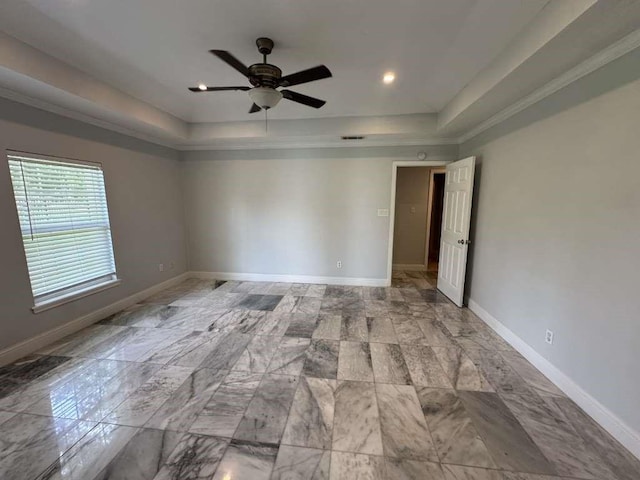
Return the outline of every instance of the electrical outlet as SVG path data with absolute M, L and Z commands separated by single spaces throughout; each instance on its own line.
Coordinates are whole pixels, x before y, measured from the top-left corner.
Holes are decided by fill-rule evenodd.
M 338 260 L 336 265 L 338 269 L 341 269 L 342 267 L 342 261 Z
M 158 264 L 158 268 L 159 272 L 163 272 L 164 270 L 164 264 Z
M 546 343 L 551 344 L 553 344 L 553 336 L 554 336 L 553 332 L 547 329 L 546 331 L 545 338 Z

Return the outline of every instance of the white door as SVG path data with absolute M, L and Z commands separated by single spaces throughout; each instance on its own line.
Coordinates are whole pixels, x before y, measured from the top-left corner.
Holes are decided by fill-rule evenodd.
M 475 157 L 470 157 L 447 165 L 446 170 L 440 254 L 438 269 L 438 275 L 437 288 L 459 306 L 463 306 L 463 299 L 467 256 L 469 241 L 469 233 L 474 175 Z

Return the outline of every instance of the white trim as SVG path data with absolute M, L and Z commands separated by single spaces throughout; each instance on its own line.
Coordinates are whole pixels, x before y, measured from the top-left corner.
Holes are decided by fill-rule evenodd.
M 420 264 L 393 264 L 392 266 L 393 270 L 415 271 L 426 271 L 427 269 L 426 265 Z
M 320 284 L 345 285 L 359 286 L 380 287 L 387 286 L 386 280 L 382 278 L 333 277 L 323 276 L 294 275 L 276 274 L 241 273 L 232 272 L 190 272 L 194 278 L 223 280 L 244 281 L 267 282 L 303 283 Z
M 32 308 L 32 311 L 36 314 L 63 305 L 108 289 L 113 288 L 121 284 L 121 279 L 117 278 L 114 277 L 99 284 L 86 287 L 80 290 L 77 290 L 36 303 Z
M 158 292 L 170 287 L 178 284 L 190 277 L 190 273 L 186 272 L 163 282 L 141 291 L 123 299 L 70 321 L 60 326 L 42 333 L 36 336 L 0 351 L 0 366 L 5 365 L 36 351 L 68 335 L 76 332 L 128 307 Z
M 585 391 L 581 387 L 504 325 L 473 300 L 469 298 L 468 307 L 472 311 L 499 335 L 510 344 L 521 354 L 565 393 L 590 416 L 632 453 L 640 459 L 640 434 L 628 425 L 607 408 Z
M 501 123 L 520 112 L 585 76 L 628 53 L 640 46 L 640 28 L 607 47 L 549 82 L 523 98 L 519 100 L 477 125 L 459 138 L 459 143 L 463 143 L 492 127 Z
M 423 161 L 395 161 L 392 165 L 392 172 L 389 217 L 389 233 L 387 259 L 387 276 L 385 285 L 390 287 L 393 267 L 393 249 L 395 218 L 395 204 L 397 177 L 397 171 L 398 167 L 437 167 L 446 165 L 452 161 L 428 160 Z

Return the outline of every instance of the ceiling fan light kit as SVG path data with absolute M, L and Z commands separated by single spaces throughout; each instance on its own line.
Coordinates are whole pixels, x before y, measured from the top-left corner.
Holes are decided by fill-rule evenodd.
M 269 109 L 275 107 L 279 102 L 283 96 L 281 92 L 272 88 L 264 87 L 256 87 L 248 91 L 249 96 L 254 103 L 256 105 L 263 109 Z
M 248 67 L 227 51 L 221 50 L 210 50 L 210 52 L 246 77 L 252 86 L 209 87 L 203 84 L 188 89 L 194 92 L 231 91 L 235 90 L 247 91 L 253 103 L 249 113 L 254 113 L 262 109 L 267 110 L 276 106 L 282 98 L 314 108 L 321 108 L 326 102 L 322 100 L 289 90 L 276 90 L 280 88 L 307 83 L 333 76 L 326 66 L 322 65 L 288 75 L 283 77 L 281 69 L 274 65 L 267 63 L 267 56 L 271 53 L 275 43 L 269 38 L 261 37 L 256 40 L 256 44 L 259 51 L 263 56 L 263 62 L 252 65 Z

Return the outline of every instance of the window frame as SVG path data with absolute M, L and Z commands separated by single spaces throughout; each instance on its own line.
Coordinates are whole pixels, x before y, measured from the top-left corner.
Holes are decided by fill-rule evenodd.
M 108 227 L 109 227 L 109 244 L 113 258 L 113 273 L 106 274 L 83 282 L 77 285 L 63 288 L 49 293 L 44 293 L 35 297 L 33 290 L 31 272 L 27 269 L 34 304 L 31 310 L 36 314 L 118 286 L 122 281 L 117 275 L 117 267 L 113 242 L 113 233 L 106 190 L 106 179 L 102 163 L 80 160 L 72 158 L 7 149 L 6 153 L 7 165 L 10 171 L 10 163 L 13 157 L 22 157 L 27 160 L 32 159 L 36 161 L 55 162 L 72 165 L 83 165 L 101 169 L 106 206 Z M 18 223 L 25 261 L 28 264 L 26 247 L 21 223 L 18 218 Z M 20 217 L 16 196 L 15 186 L 11 177 L 10 179 L 16 215 Z

